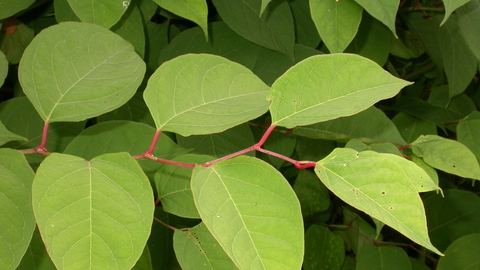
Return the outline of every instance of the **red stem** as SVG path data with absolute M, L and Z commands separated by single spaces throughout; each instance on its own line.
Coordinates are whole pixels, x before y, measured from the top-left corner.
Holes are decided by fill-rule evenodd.
M 260 149 L 257 149 L 258 151 L 284 160 L 293 164 L 296 168 L 300 169 L 304 169 L 317 166 L 316 165 L 316 162 L 310 161 L 297 161 L 283 155 L 264 149 Z
M 398 150 L 402 151 L 403 150 L 410 147 L 411 145 L 408 144 L 404 146 L 398 148 Z
M 148 154 L 150 155 L 152 154 L 157 143 L 158 139 L 161 134 L 161 130 L 156 130 L 156 131 L 152 140 L 151 144 L 149 148 L 144 154 Z

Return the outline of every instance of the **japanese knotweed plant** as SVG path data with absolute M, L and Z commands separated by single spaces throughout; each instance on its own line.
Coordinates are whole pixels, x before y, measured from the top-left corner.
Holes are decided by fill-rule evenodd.
M 336 148 L 322 160 L 297 160 L 266 148 L 271 138 L 282 132 L 319 139 L 335 124 L 332 120 L 347 117 L 337 129 L 355 127 L 365 120 L 385 117 L 373 104 L 397 95 L 401 89 L 411 83 L 393 76 L 369 59 L 356 55 L 343 53 L 311 56 L 295 64 L 269 86 L 248 68 L 219 56 L 208 54 L 185 54 L 164 62 L 149 78 L 142 96 L 156 128 L 143 123 L 130 121 L 102 121 L 102 117 L 121 107 L 140 102 L 140 97 L 135 95 L 145 76 L 146 64 L 130 43 L 104 27 L 110 27 L 117 20 L 107 18 L 96 25 L 83 22 L 64 22 L 45 29 L 35 37 L 24 52 L 18 71 L 19 80 L 26 97 L 9 100 L 8 109 L 14 114 L 32 105 L 44 124 L 39 144 L 32 148 L 20 150 L 0 148 L 0 167 L 2 191 L 1 218 L 0 269 L 15 269 L 26 252 L 35 253 L 29 246 L 36 226 L 51 259 L 57 269 L 129 269 L 149 260 L 149 249 L 145 248 L 154 220 L 174 229 L 173 239 L 176 256 L 182 268 L 238 269 L 300 269 L 303 265 L 315 265 L 315 260 L 303 250 L 320 234 L 328 238 L 339 265 L 343 263 L 344 247 L 327 228 L 313 225 L 304 233 L 304 219 L 308 203 L 300 205 L 302 181 L 314 181 L 304 185 L 315 185 L 319 181 L 341 200 L 371 216 L 380 231 L 384 223 L 414 242 L 437 254 L 443 254 L 430 242 L 424 207 L 419 193 L 440 190 L 431 167 L 466 178 L 480 179 L 480 169 L 474 155 L 461 143 L 434 135 L 421 136 L 409 144 L 396 134 L 391 135 L 395 143 L 368 146 L 358 140 L 351 140 L 343 147 Z M 195 148 L 202 147 L 202 140 L 188 140 L 193 135 L 207 135 L 207 139 L 220 133 L 230 137 L 241 150 L 223 155 L 195 155 L 177 145 L 172 139 Z M 161 205 L 164 211 L 179 217 L 200 220 L 193 228 L 179 230 L 154 217 L 155 205 Z M 82 130 L 86 120 L 94 118 L 99 122 L 82 131 L 60 152 L 53 151 L 62 140 L 48 140 L 55 130 Z M 282 162 L 290 163 L 302 170 L 295 191 L 279 169 Z M 264 119 L 267 114 L 269 119 L 256 143 L 244 131 L 256 119 Z M 10 132 L 0 124 L 1 143 L 26 139 Z M 254 151 L 273 158 L 271 164 L 252 155 Z M 331 42 L 327 38 L 326 43 L 335 52 L 344 50 Z M 410 150 L 411 160 L 406 158 L 399 148 Z M 345 207 L 344 216 L 354 215 Z M 88 21 L 88 13 L 78 15 Z M 78 1 L 69 1 L 73 8 Z M 225 27 L 217 24 L 211 28 Z

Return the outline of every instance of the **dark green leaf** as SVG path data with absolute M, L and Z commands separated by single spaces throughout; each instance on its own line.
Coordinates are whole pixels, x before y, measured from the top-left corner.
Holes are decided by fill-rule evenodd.
M 430 134 L 435 135 L 437 134 L 437 129 L 434 123 L 412 116 L 406 113 L 401 112 L 396 115 L 392 120 L 395 125 L 396 125 L 398 130 L 402 135 L 408 143 L 412 142 L 417 139 L 421 135 L 426 135 Z
M 374 269 L 383 270 L 412 270 L 412 268 L 407 254 L 402 248 L 393 246 L 382 246 L 364 245 L 357 256 L 357 261 L 356 270 L 370 270 Z
M 227 130 L 221 133 L 206 135 L 195 135 L 187 137 L 183 137 L 179 135 L 176 136 L 177 142 L 181 147 L 188 149 L 192 149 L 192 153 L 207 155 L 219 158 L 225 156 L 252 146 L 255 142 L 251 129 L 246 123 Z M 247 155 L 254 156 L 254 152 L 250 152 L 245 154 Z
M 216 163 L 210 167 L 197 166 L 193 172 L 191 186 L 197 208 L 204 223 L 215 238 L 238 267 L 242 269 L 299 269 L 302 263 L 304 250 L 303 226 L 300 205 L 291 187 L 284 177 L 276 170 L 265 162 L 251 157 L 240 156 L 235 158 Z
M 142 58 L 144 58 L 145 50 L 145 35 L 143 25 L 143 20 L 140 12 L 137 6 L 133 5 L 128 9 L 122 17 L 111 29 L 112 31 L 120 36 L 133 45 L 137 54 Z
M 32 189 L 32 197 L 35 215 L 43 240 L 54 263 L 59 269 L 86 268 L 106 269 L 112 267 L 119 269 L 131 269 L 141 255 L 150 232 L 153 215 L 154 203 L 153 195 L 149 181 L 135 160 L 127 153 L 106 154 L 87 161 L 82 158 L 63 154 L 53 153 L 47 157 L 38 169 Z M 116 232 L 112 238 L 112 231 Z
M 417 37 L 413 35 L 411 31 L 407 31 L 399 29 L 398 32 L 399 38 L 392 37 L 392 41 L 390 51 L 390 53 L 396 56 L 401 57 L 405 59 L 409 59 L 416 58 L 422 55 L 425 51 L 424 45 L 421 42 Z
M 8 73 L 8 65 L 9 65 L 5 55 L 1 50 L 0 52 L 0 87 L 2 86 Z
M 477 225 L 480 224 L 480 199 L 476 194 L 467 191 L 452 189 L 446 189 L 443 196 L 439 194 L 433 194 L 425 199 L 424 203 L 426 211 L 429 228 L 429 233 L 432 241 L 440 250 L 444 250 L 455 240 L 463 236 L 474 233 L 480 233 L 480 227 Z
M 5 31 L 0 31 L 0 50 L 5 54 L 6 58 L 10 64 L 18 64 L 25 50 L 32 40 L 34 36 L 34 31 L 22 23 L 18 22 L 15 26 L 16 28 L 14 34 L 8 34 L 3 32 Z
M 308 126 L 298 127 L 293 130 L 293 133 L 300 136 L 317 139 L 334 140 L 340 142 L 346 142 L 353 138 L 355 138 L 365 143 L 382 142 L 390 142 L 405 146 L 406 143 L 393 123 L 382 111 L 372 106 L 371 108 L 354 115 L 312 125 Z
M 344 243 L 341 237 L 334 234 L 327 228 L 319 225 L 313 225 L 306 231 L 305 238 L 305 260 L 303 266 L 304 270 L 321 270 L 340 269 L 344 261 L 345 256 Z
M 447 21 L 452 13 L 458 8 L 470 1 L 470 2 L 474 2 L 475 0 L 474 1 L 466 0 L 445 0 L 443 1 L 445 8 L 445 15 L 440 25 L 441 26 Z
M 294 47 L 295 39 L 293 18 L 288 3 L 284 1 L 276 1 L 268 6 L 262 16 L 259 16 L 261 6 L 258 0 L 231 0 L 227 1 L 219 0 L 212 0 L 219 14 L 222 18 L 233 30 L 246 39 L 265 47 L 282 53 L 287 55 L 290 59 L 294 60 Z
M 208 30 L 207 21 L 208 9 L 206 0 L 184 0 L 180 1 L 158 0 L 154 0 L 160 7 L 165 9 L 177 15 L 192 21 L 199 25 L 203 30 L 206 40 L 208 40 Z
M 480 263 L 478 259 L 478 254 L 480 254 L 480 232 L 475 234 L 470 234 L 458 239 L 449 246 L 445 253 L 445 257 L 440 258 L 438 262 L 437 270 L 447 270 L 454 269 L 459 270 L 476 269 L 480 269 Z
M 0 149 L 0 213 L 2 213 L 0 217 L 0 240 L 0 269 L 16 269 L 25 253 L 28 247 L 35 228 L 35 220 L 32 209 L 31 191 L 34 172 L 28 164 L 23 154 L 15 150 L 9 149 Z
M 301 207 L 302 211 L 302 216 L 306 219 L 317 213 L 322 211 L 326 211 L 330 206 L 330 200 L 329 193 L 327 189 L 318 179 L 312 172 L 305 170 L 300 170 L 298 175 L 295 180 L 293 188 L 300 202 Z
M 10 141 L 20 140 L 21 141 L 27 141 L 27 139 L 23 137 L 9 131 L 1 121 L 0 122 L 0 146 Z
M 480 139 L 478 135 L 480 132 L 480 119 L 474 119 L 474 117 L 470 117 L 464 120 L 460 120 L 456 130 L 457 132 L 457 140 L 461 143 L 468 147 L 476 157 L 479 162 L 480 160 Z M 473 114 L 480 115 L 477 111 Z
M 38 228 L 35 228 L 32 239 L 28 248 L 21 262 L 15 270 L 57 270 L 57 269 L 51 260 L 47 252 L 39 231 L 38 232 Z
M 68 2 L 68 0 L 54 0 L 54 4 L 55 16 L 56 20 L 59 24 L 61 22 L 72 21 L 76 21 L 80 22 L 81 21 L 77 16 L 73 10 Z
M 1 1 L 0 4 L 0 20 L 11 16 L 18 12 L 27 8 L 33 3 L 36 1 L 34 0 L 17 0 L 13 1 Z
M 469 1 L 468 3 L 458 9 L 457 9 L 456 13 L 458 18 L 458 26 L 461 33 L 466 42 L 470 49 L 476 56 L 480 61 L 480 41 L 478 38 L 478 34 L 480 30 L 480 3 L 477 1 Z
M 141 256 L 132 269 L 133 270 L 152 270 L 152 266 L 149 249 L 148 248 L 146 245 Z
M 315 25 L 311 17 L 309 2 L 308 0 L 293 0 L 289 1 L 291 10 L 294 19 L 295 27 L 296 42 L 303 45 L 308 46 L 312 48 L 316 48 L 321 40 L 317 30 L 316 31 Z
M 126 103 L 134 94 L 141 81 L 145 71 L 145 64 L 133 50 L 133 46 L 117 35 L 99 26 L 91 24 L 74 22 L 66 22 L 48 28 L 38 34 L 26 50 L 19 67 L 19 77 L 23 90 L 45 122 L 78 121 L 97 116 L 117 108 Z

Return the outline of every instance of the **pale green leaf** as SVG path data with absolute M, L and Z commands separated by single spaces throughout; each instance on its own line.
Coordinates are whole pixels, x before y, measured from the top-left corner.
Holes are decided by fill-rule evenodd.
M 108 29 L 118 22 L 122 16 L 128 8 L 131 0 L 87 0 L 89 1 L 81 0 L 68 0 L 68 2 L 75 13 L 80 19 L 84 22 L 92 23 L 103 27 Z
M 308 58 L 297 64 L 275 81 L 267 98 L 272 101 L 269 109 L 272 116 L 272 124 L 289 128 L 317 123 L 355 114 L 364 110 L 381 100 L 392 97 L 398 93 L 400 89 L 412 83 L 394 77 L 372 61 L 360 56 L 351 54 L 332 54 L 328 55 L 319 55 Z
M 453 12 L 458 8 L 464 5 L 471 0 L 444 0 L 443 3 L 445 7 L 445 15 L 440 25 L 441 26 L 445 23 Z
M 390 154 L 386 154 L 369 151 L 359 152 L 346 148 L 336 148 L 329 156 L 318 162 L 315 171 L 322 182 L 334 193 L 344 201 L 395 229 L 417 243 L 439 254 L 441 253 L 430 243 L 428 235 L 424 208 L 418 192 L 425 189 L 429 190 L 433 183 L 425 171 L 406 159 Z
M 31 28 L 20 22 L 17 22 L 15 32 L 12 34 L 8 34 L 3 31 L 0 31 L 0 50 L 5 54 L 6 58 L 10 64 L 18 64 L 21 59 L 25 49 L 30 43 L 34 37 L 35 33 Z
M 205 135 L 196 135 L 187 137 L 183 137 L 179 135 L 176 136 L 176 140 L 179 145 L 187 149 L 191 149 L 192 153 L 208 155 L 219 158 L 250 147 L 255 144 L 255 141 L 251 130 L 248 124 L 242 124 L 220 133 Z M 254 156 L 255 152 L 248 152 L 246 155 Z
M 435 185 L 438 186 L 439 182 L 438 174 L 436 170 L 432 167 L 423 161 L 424 160 L 420 158 L 415 156 L 412 156 L 410 160 L 425 171 L 430 177 Z
M 27 141 L 27 139 L 23 137 L 9 131 L 1 121 L 0 122 L 0 146 L 10 141 L 18 140 L 23 141 Z
M 457 133 L 457 140 L 461 143 L 468 147 L 476 157 L 478 162 L 480 159 L 480 137 L 477 135 L 480 134 L 480 119 L 468 119 L 460 120 L 458 124 L 456 129 Z
M 408 143 L 412 142 L 417 139 L 421 135 L 425 135 L 429 134 L 436 135 L 437 133 L 437 129 L 435 124 L 431 122 L 412 116 L 406 113 L 401 112 L 396 115 L 392 120 L 395 125 L 397 126 L 398 130 L 402 135 Z
M 359 270 L 370 270 L 374 269 L 379 270 L 412 270 L 408 255 L 402 248 L 394 246 L 381 246 L 367 245 L 363 246 L 356 258 L 357 262 L 356 269 Z
M 0 87 L 2 86 L 8 74 L 8 65 L 9 65 L 5 55 L 1 50 L 0 52 Z
M 344 0 L 340 1 L 334 0 L 310 0 L 310 7 L 313 20 L 322 40 L 331 53 L 340 53 L 344 51 L 356 35 L 361 21 L 363 9 L 353 0 Z
M 58 269 L 71 269 L 75 268 L 88 269 L 106 269 L 110 268 L 121 269 L 131 269 L 141 255 L 149 235 L 153 218 L 154 202 L 153 193 L 147 178 L 135 160 L 127 153 L 106 154 L 87 161 L 82 158 L 69 155 L 53 153 L 46 158 L 37 171 L 32 189 L 32 197 L 35 215 L 43 240 L 52 259 Z
M 306 219 L 311 217 L 318 212 L 325 211 L 329 208 L 330 204 L 330 198 L 329 193 L 327 189 L 318 179 L 312 172 L 305 170 L 300 170 L 296 178 L 294 183 L 293 188 L 300 202 L 302 211 L 302 216 Z
M 4 1 L 0 1 L 0 20 L 11 16 L 18 12 L 23 10 L 27 8 L 33 3 L 36 1 L 34 0 L 8 0 Z
M 477 34 L 480 32 L 480 3 L 477 1 L 469 1 L 468 3 L 458 9 L 457 9 L 456 13 L 458 18 L 458 26 L 462 35 L 471 51 L 475 54 L 478 60 L 480 60 L 480 35 Z
M 458 176 L 480 180 L 480 166 L 474 154 L 464 145 L 460 142 L 434 135 L 427 135 L 425 136 L 421 136 L 415 141 L 411 143 L 411 147 L 415 155 L 423 158 L 426 163 L 435 168 Z
M 217 133 L 260 116 L 267 111 L 269 103 L 265 98 L 270 88 L 245 67 L 218 56 L 203 54 L 188 54 L 176 58 L 162 64 L 150 78 L 144 93 L 144 99 L 154 119 L 157 129 L 174 132 L 183 136 Z
M 137 6 L 134 5 L 128 9 L 122 17 L 110 30 L 112 31 L 120 36 L 133 45 L 137 54 L 143 59 L 145 52 L 145 36 L 142 16 Z
M 173 239 L 175 252 L 182 269 L 204 269 L 219 270 L 238 269 L 203 223 L 202 223 L 186 231 L 175 230 Z
M 117 35 L 99 26 L 91 24 L 74 22 L 65 22 L 45 29 L 38 35 L 25 51 L 19 67 L 19 79 L 25 93 L 45 122 L 78 121 L 97 116 L 117 108 L 124 104 L 131 98 L 142 81 L 145 70 L 145 64 L 134 51 L 133 46 Z
M 190 180 L 192 173 L 192 168 L 163 164 L 157 172 L 156 172 L 154 177 L 157 190 L 158 198 L 161 202 L 165 212 L 173 214 L 180 217 L 191 218 L 200 218 L 194 202 L 192 192 L 190 186 Z M 200 155 L 186 154 L 172 159 L 173 161 L 178 162 L 194 164 L 202 164 L 213 160 L 216 158 L 205 155 Z
M 197 166 L 193 172 L 191 186 L 197 208 L 204 223 L 212 234 L 236 265 L 242 269 L 300 269 L 303 260 L 304 246 L 303 225 L 299 201 L 291 187 L 284 177 L 276 170 L 266 163 L 255 158 L 241 156 L 235 158 L 219 162 L 209 167 Z
M 480 233 L 475 234 L 470 234 L 458 239 L 449 246 L 445 252 L 445 257 L 440 258 L 438 262 L 437 270 L 448 270 L 455 269 L 457 270 L 480 269 L 480 262 L 478 258 L 478 254 L 480 254 Z
M 346 142 L 353 138 L 355 138 L 365 143 L 382 142 L 390 142 L 405 146 L 406 143 L 393 123 L 382 111 L 374 107 L 370 107 L 364 111 L 354 115 L 333 120 L 302 127 L 298 127 L 293 130 L 293 133 L 300 136 L 317 139 L 334 140 L 340 142 Z
M 131 121 L 109 121 L 102 122 L 85 129 L 69 143 L 63 153 L 78 156 L 88 160 L 103 154 L 110 153 L 127 152 L 133 156 L 142 154 L 148 150 L 155 132 L 154 128 L 145 124 Z M 161 135 L 158 139 L 156 146 L 153 150 L 152 154 L 156 157 L 166 159 L 171 159 L 182 154 L 186 154 L 188 150 L 182 148 L 177 145 L 166 135 Z M 158 162 L 147 159 L 137 160 L 145 173 L 153 180 L 153 175 L 162 165 Z
M 339 236 L 334 234 L 326 227 L 314 224 L 307 229 L 305 236 L 305 260 L 303 266 L 304 270 L 321 270 L 340 269 L 343 263 L 345 256 L 345 245 L 343 239 Z
M 47 252 L 39 231 L 38 232 L 38 228 L 35 228 L 32 239 L 28 248 L 22 260 L 16 270 L 55 270 L 57 269 L 54 265 L 49 256 Z
M 286 1 L 276 1 L 276 3 L 267 6 L 261 17 L 259 17 L 261 5 L 258 0 L 231 0 L 227 1 L 221 0 L 214 0 L 212 1 L 223 20 L 228 24 L 230 28 L 246 39 L 265 47 L 283 53 L 293 60 L 294 58 L 294 48 L 295 38 L 293 17 L 288 4 Z
M 448 80 L 449 90 L 449 96 L 452 97 L 462 93 L 470 83 L 477 72 L 478 64 L 479 61 L 470 49 L 459 30 L 457 22 L 456 16 L 452 16 L 443 26 L 436 29 L 437 33 L 437 41 L 441 48 L 445 73 Z
M 429 233 L 433 242 L 440 250 L 444 250 L 455 240 L 463 236 L 474 233 L 480 233 L 480 208 L 480 199 L 478 195 L 468 191 L 453 189 L 445 189 L 444 196 L 440 194 L 433 194 L 427 197 L 424 202 L 426 211 L 429 228 Z
M 400 4 L 400 0 L 355 0 L 358 4 L 362 6 L 369 14 L 375 18 L 380 21 L 390 29 L 392 33 L 396 36 L 395 23 L 398 8 Z
M 297 45 L 301 44 L 312 48 L 316 48 L 319 44 L 321 40 L 317 30 L 316 30 L 314 21 L 312 20 L 310 8 L 309 4 L 309 0 L 293 0 L 289 1 L 292 14 L 294 19 L 296 40 Z
M 206 40 L 208 40 L 208 24 L 207 20 L 208 12 L 208 8 L 206 0 L 154 0 L 160 7 L 165 9 L 181 17 L 185 18 L 194 22 L 200 26 L 203 30 Z
M 32 209 L 31 190 L 34 173 L 25 158 L 23 154 L 18 151 L 10 149 L 0 149 L 0 229 L 0 269 L 13 270 L 18 266 L 30 243 L 35 227 L 35 220 Z
M 345 50 L 344 52 L 357 54 L 372 60 L 381 66 L 384 66 L 389 56 L 391 45 L 391 40 L 393 36 L 389 29 L 379 21 L 371 17 L 368 13 L 364 13 L 357 34 L 350 44 Z

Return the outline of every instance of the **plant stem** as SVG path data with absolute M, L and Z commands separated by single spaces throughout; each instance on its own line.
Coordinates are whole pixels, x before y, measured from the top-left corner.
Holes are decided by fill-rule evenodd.
M 283 155 L 265 149 L 259 148 L 258 151 L 284 160 L 293 164 L 296 168 L 300 169 L 304 169 L 317 166 L 316 165 L 316 163 L 312 161 L 297 161 Z
M 152 155 L 150 154 L 152 154 L 157 143 L 158 139 L 161 134 L 161 130 L 156 130 L 156 131 L 152 140 L 151 144 L 149 148 L 145 153 L 146 154 Z

